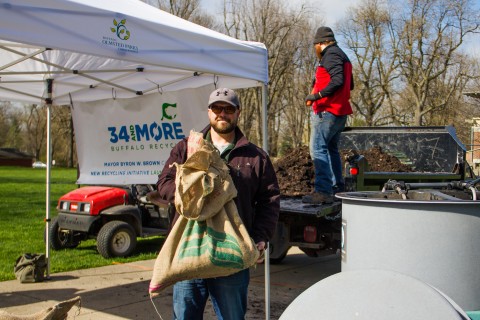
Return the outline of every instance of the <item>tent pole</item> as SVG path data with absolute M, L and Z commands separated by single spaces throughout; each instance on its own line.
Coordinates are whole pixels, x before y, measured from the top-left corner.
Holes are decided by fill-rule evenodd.
M 46 162 L 47 166 L 46 175 L 46 216 L 45 220 L 46 224 L 45 231 L 46 255 L 47 264 L 46 273 L 46 278 L 49 279 L 50 277 L 50 239 L 49 235 L 50 221 L 50 192 L 51 162 L 51 114 L 52 98 L 53 84 L 53 79 L 46 79 L 47 89 L 47 97 L 45 100 L 47 115 L 47 142 L 46 140 L 47 147 Z
M 267 242 L 265 250 L 265 258 L 264 262 L 265 266 L 265 272 L 264 270 L 265 276 L 265 318 L 266 320 L 270 320 L 270 315 L 271 317 L 270 310 L 270 257 L 269 259 L 270 251 L 270 244 L 271 243 Z
M 270 244 L 267 242 L 265 250 L 265 258 L 264 262 L 265 268 L 264 274 L 265 278 L 265 319 L 270 320 L 270 260 L 269 256 L 270 250 Z M 267 101 L 268 95 L 267 84 L 263 84 L 262 89 L 262 126 L 263 144 L 263 148 L 268 154 L 268 130 L 267 125 L 268 127 L 267 114 Z
M 263 84 L 262 89 L 262 130 L 263 140 L 262 147 L 268 154 L 268 134 L 267 107 L 267 101 L 268 97 L 267 84 Z

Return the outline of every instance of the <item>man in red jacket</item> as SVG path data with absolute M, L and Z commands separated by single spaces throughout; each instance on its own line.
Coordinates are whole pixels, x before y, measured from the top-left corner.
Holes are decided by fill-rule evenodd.
M 341 133 L 345 127 L 348 115 L 352 114 L 352 109 L 349 101 L 350 97 L 350 92 L 353 88 L 352 64 L 346 55 L 338 46 L 331 28 L 323 26 L 317 29 L 314 39 L 314 45 L 316 54 L 319 59 L 319 64 L 316 71 L 312 93 L 306 97 L 306 102 L 312 103 L 311 122 L 310 151 L 315 170 L 314 193 L 303 197 L 303 202 L 316 204 L 325 203 L 332 203 L 334 199 L 334 192 L 344 191 L 344 180 L 342 174 L 342 166 L 338 146 Z

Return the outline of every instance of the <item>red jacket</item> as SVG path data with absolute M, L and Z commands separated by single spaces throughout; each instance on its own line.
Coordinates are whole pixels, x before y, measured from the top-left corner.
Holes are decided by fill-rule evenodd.
M 352 109 L 350 103 L 350 92 L 353 88 L 352 65 L 345 53 L 335 44 L 333 44 L 324 49 L 322 53 L 322 57 L 317 68 L 313 89 L 314 93 L 320 92 L 322 98 L 316 101 L 312 104 L 313 110 L 316 114 L 326 111 L 339 116 L 352 114 Z
M 278 183 L 272 163 L 266 153 L 261 149 L 248 141 L 241 131 L 237 127 L 236 132 L 236 143 L 234 149 L 229 153 L 227 165 L 230 170 L 230 174 L 238 193 L 234 200 L 240 216 L 250 235 L 256 243 L 263 241 L 269 241 L 273 236 L 278 219 L 280 204 L 280 195 Z M 175 162 L 181 164 L 186 161 L 187 153 L 187 137 L 173 148 L 157 182 L 157 189 L 161 198 L 170 202 L 174 202 L 176 168 L 169 165 Z M 206 135 L 210 129 L 208 125 L 202 132 Z

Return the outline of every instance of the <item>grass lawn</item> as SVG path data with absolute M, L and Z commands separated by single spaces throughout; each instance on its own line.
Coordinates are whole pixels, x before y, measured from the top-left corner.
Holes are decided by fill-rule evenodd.
M 45 253 L 44 235 L 46 208 L 46 169 L 0 166 L 0 281 L 15 279 L 13 268 L 17 257 L 24 253 Z M 138 239 L 137 247 L 132 256 L 125 258 L 116 258 L 106 259 L 99 255 L 96 249 L 96 241 L 92 239 L 81 243 L 77 248 L 57 251 L 50 250 L 50 274 L 54 273 L 79 269 L 83 269 L 108 265 L 115 263 L 122 263 L 156 258 L 163 241 L 161 236 L 147 239 Z M 77 174 L 76 169 L 56 168 L 51 169 L 50 205 L 51 219 L 57 215 L 56 207 L 58 198 L 64 194 L 78 187 L 75 183 Z

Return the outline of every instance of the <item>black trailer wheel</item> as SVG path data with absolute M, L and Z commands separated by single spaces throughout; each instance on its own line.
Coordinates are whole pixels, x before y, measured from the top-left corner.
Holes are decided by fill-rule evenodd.
M 270 256 L 269 254 L 270 259 L 269 260 L 271 264 L 279 264 L 283 261 L 291 247 L 289 243 L 290 226 L 284 222 L 278 222 L 276 228 L 274 235 L 269 243 L 269 250 Z
M 278 256 L 274 258 L 271 258 L 269 259 L 271 264 L 279 264 L 283 261 L 287 254 L 289 250 L 289 248 L 286 250 Z
M 59 224 L 57 218 L 53 218 L 50 223 L 48 233 L 49 237 L 50 247 L 54 250 L 59 250 L 69 248 L 75 248 L 79 245 L 80 241 L 74 240 L 73 235 L 73 230 L 60 229 Z M 46 241 L 46 236 L 45 239 Z
M 135 231 L 133 227 L 124 221 L 111 221 L 104 225 L 100 230 L 97 237 L 97 250 L 104 258 L 119 257 L 125 257 L 132 253 L 136 246 L 137 241 Z

